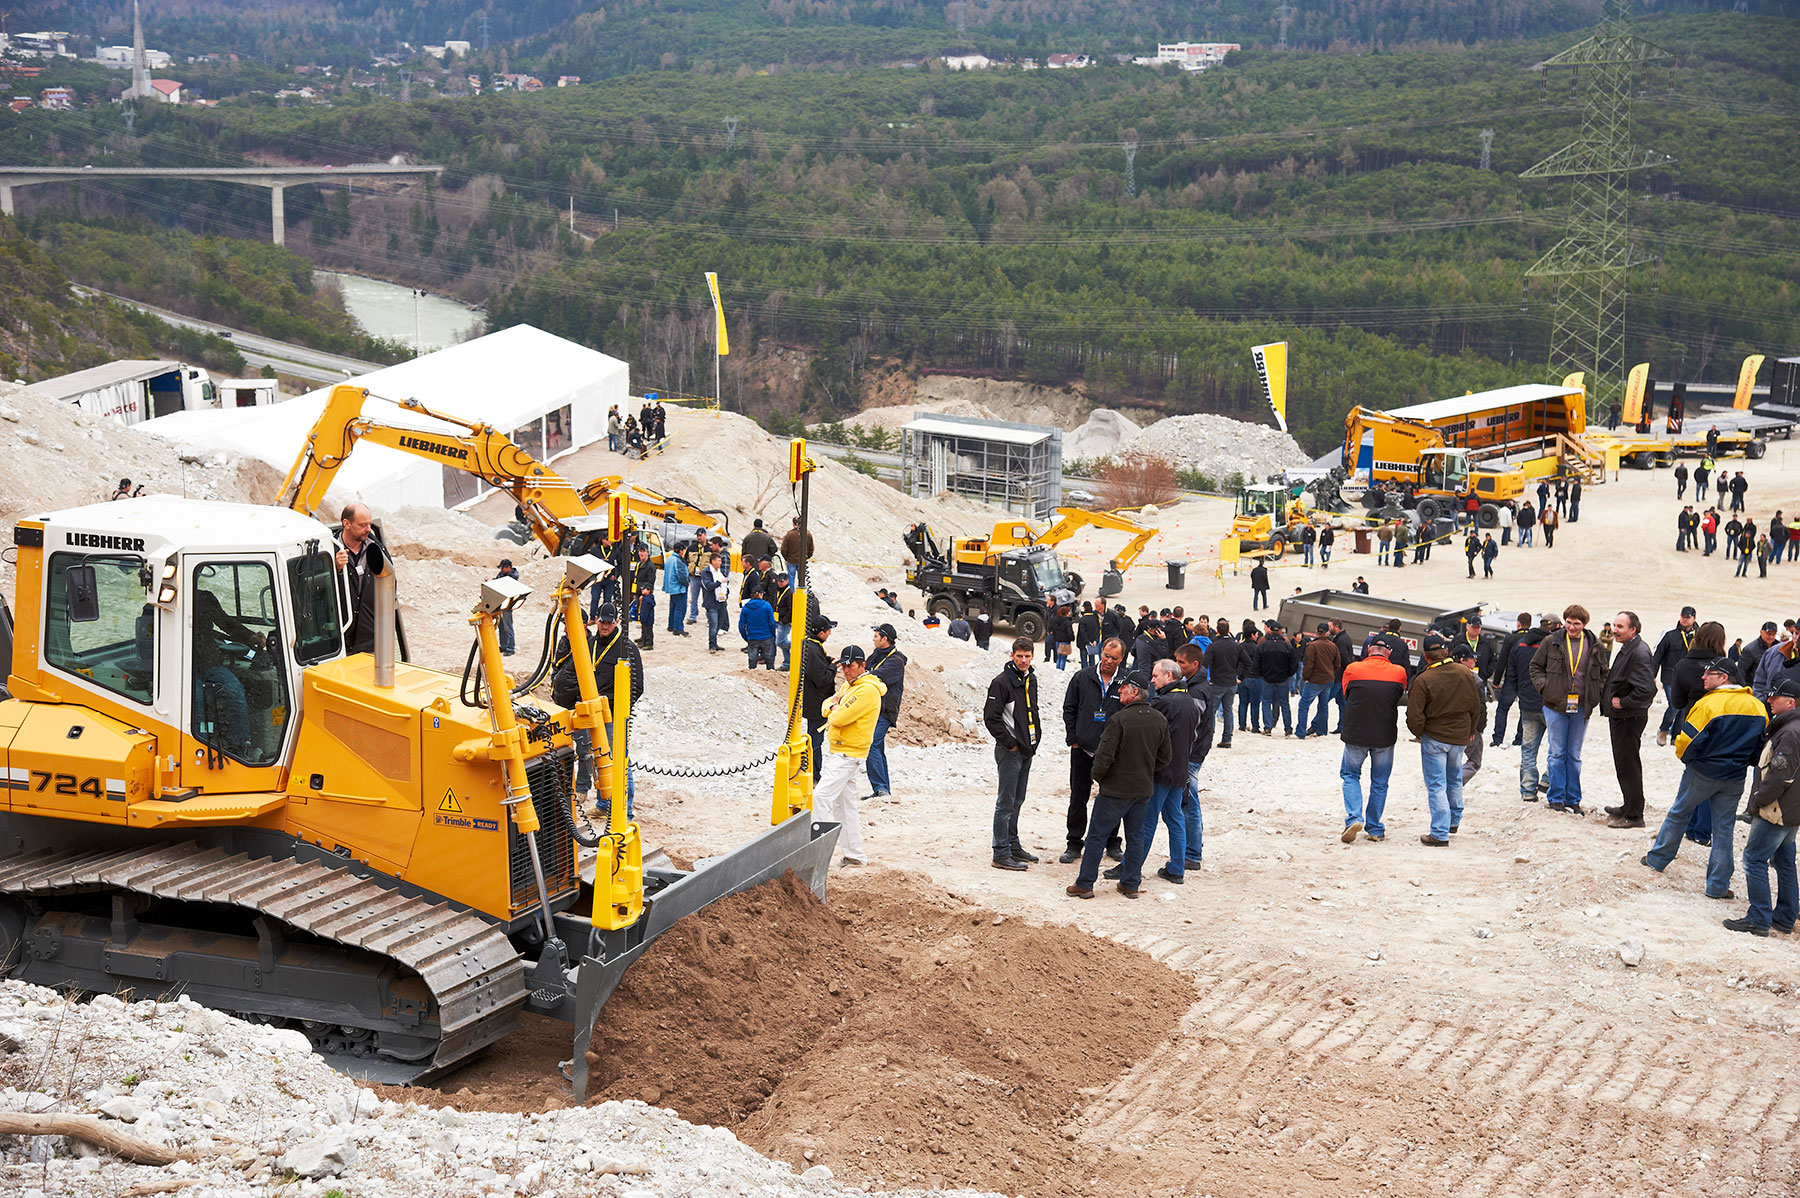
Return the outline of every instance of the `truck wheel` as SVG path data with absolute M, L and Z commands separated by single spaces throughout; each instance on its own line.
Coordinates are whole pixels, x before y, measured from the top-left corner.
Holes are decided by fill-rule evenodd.
M 1421 522 L 1426 523 L 1433 521 L 1443 514 L 1440 501 L 1432 497 L 1425 497 L 1418 501 L 1415 509 Z
M 1499 526 L 1499 510 L 1496 504 L 1485 503 L 1480 506 L 1478 513 L 1478 521 L 1481 528 L 1492 529 Z
M 960 618 L 963 613 L 963 605 L 955 596 L 939 594 L 929 599 L 926 605 L 928 612 L 945 619 L 953 619 Z
M 1745 457 L 1750 460 L 1757 460 L 1763 458 L 1766 452 L 1767 446 L 1766 441 L 1759 439 L 1753 439 L 1745 446 Z
M 1047 628 L 1045 614 L 1035 610 L 1024 610 L 1015 613 L 1013 619 L 1014 628 L 1019 636 L 1035 641 L 1042 640 Z

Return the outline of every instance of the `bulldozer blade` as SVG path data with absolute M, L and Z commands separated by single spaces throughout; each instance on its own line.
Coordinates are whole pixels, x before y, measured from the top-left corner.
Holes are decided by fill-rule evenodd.
M 723 898 L 780 877 L 791 870 L 823 900 L 825 896 L 827 873 L 838 837 L 839 824 L 814 822 L 810 812 L 802 811 L 722 857 L 713 858 L 692 873 L 684 874 L 646 899 L 644 914 L 638 923 L 624 933 L 628 943 L 604 957 L 584 956 L 577 972 L 572 1077 L 576 1102 L 586 1102 L 589 1071 L 586 1054 L 593 1037 L 596 1019 L 629 968 L 654 940 L 678 921 Z

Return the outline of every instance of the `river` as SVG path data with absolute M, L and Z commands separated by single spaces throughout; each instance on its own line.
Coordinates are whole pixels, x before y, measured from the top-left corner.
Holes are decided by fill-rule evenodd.
M 428 352 L 464 340 L 483 323 L 483 311 L 432 293 L 415 299 L 412 288 L 358 275 L 327 271 L 316 271 L 315 284 L 335 283 L 340 289 L 346 310 L 368 334 L 414 347 L 417 352 Z

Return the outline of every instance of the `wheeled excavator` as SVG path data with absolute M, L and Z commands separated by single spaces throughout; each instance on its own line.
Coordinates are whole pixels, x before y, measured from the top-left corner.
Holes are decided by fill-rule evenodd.
M 382 1083 L 428 1082 L 508 1034 L 526 1010 L 573 1023 L 572 1080 L 584 1098 L 593 1021 L 631 963 L 681 916 L 791 870 L 821 895 L 837 828 L 811 819 L 809 746 L 791 696 L 767 831 L 690 873 L 649 863 L 623 801 L 629 746 L 630 682 L 621 662 L 610 702 L 601 696 L 581 610 L 582 593 L 610 568 L 592 555 L 567 556 L 552 598 L 570 645 L 581 697 L 571 710 L 539 703 L 504 673 L 496 620 L 529 600 L 530 589 L 508 577 L 483 581 L 468 618 L 475 646 L 461 676 L 396 660 L 393 567 L 375 575 L 375 651 L 345 654 L 346 584 L 315 511 L 350 444 L 339 416 L 363 399 L 341 386 L 285 485 L 280 507 L 150 496 L 36 515 L 15 525 L 16 602 L 0 611 L 0 631 L 12 631 L 0 741 L 0 973 L 81 992 L 180 993 L 240 1017 L 297 1028 L 334 1067 Z M 511 493 L 546 539 L 588 517 L 573 489 L 489 426 L 411 433 L 364 420 L 358 438 L 417 437 Z M 585 729 L 603 822 L 596 828 L 572 787 L 577 729 Z M 812 463 L 796 441 L 790 467 L 805 496 Z M 583 878 L 584 847 L 593 853 L 592 880 Z M 623 534 L 616 505 L 608 531 Z

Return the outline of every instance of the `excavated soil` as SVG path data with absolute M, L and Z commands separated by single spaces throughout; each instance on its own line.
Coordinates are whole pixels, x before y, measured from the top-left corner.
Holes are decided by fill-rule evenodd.
M 1195 996 L 1191 982 L 1135 950 L 1062 926 L 1039 927 L 946 897 L 917 875 L 875 870 L 833 878 L 827 905 L 792 875 L 716 904 L 672 929 L 633 967 L 606 1008 L 590 1055 L 595 1101 L 635 1099 L 671 1108 L 689 1120 L 729 1127 L 745 1142 L 800 1169 L 821 1163 L 856 1185 L 971 1186 L 1014 1193 L 1073 1194 L 1091 1174 L 1101 1150 L 1075 1146 L 1073 1124 L 1092 1094 L 1112 1084 L 1132 1063 L 1162 1051 Z M 520 1032 L 433 1092 L 383 1091 L 473 1109 L 530 1111 L 568 1104 L 555 1064 L 570 1051 L 568 1025 L 528 1017 Z

